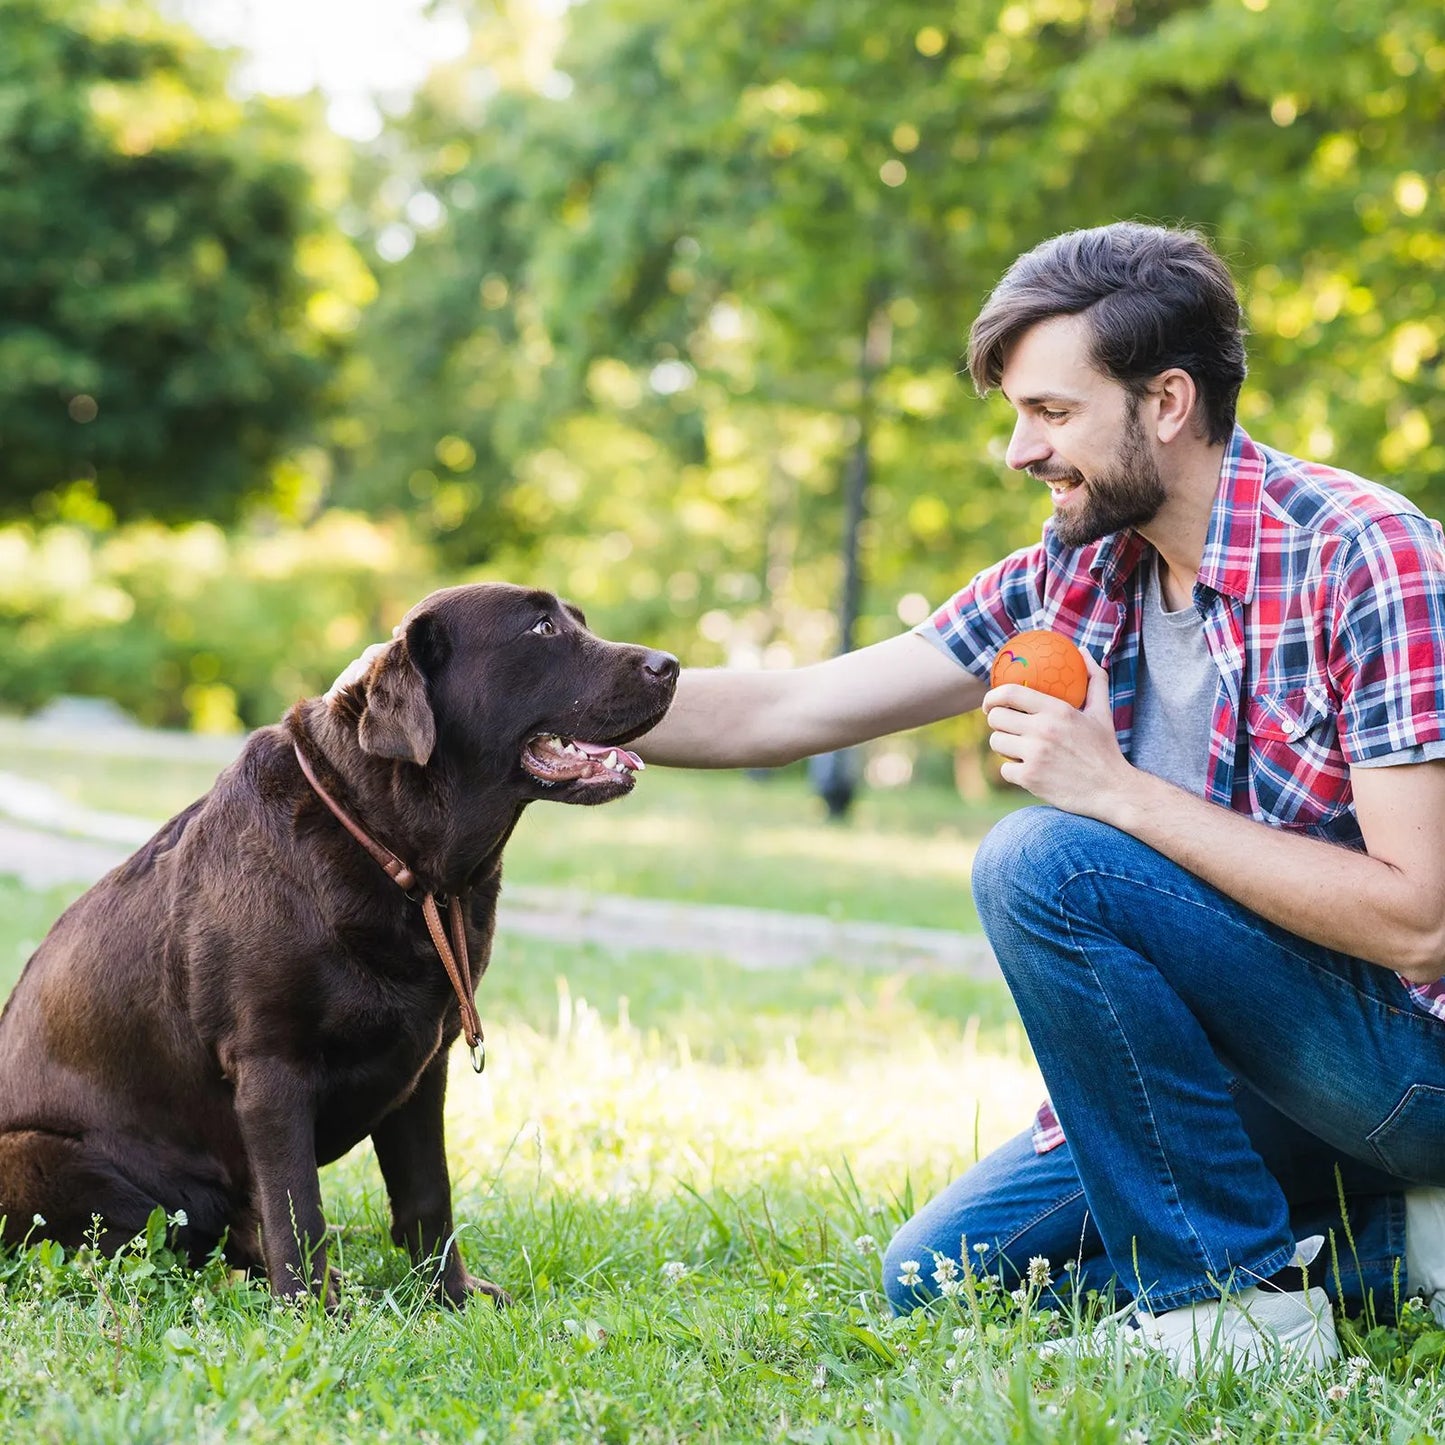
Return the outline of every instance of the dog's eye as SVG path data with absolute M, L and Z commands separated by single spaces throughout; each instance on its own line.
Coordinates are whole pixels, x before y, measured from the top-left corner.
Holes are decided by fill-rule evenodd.
M 550 636 L 555 635 L 557 629 L 551 619 L 547 617 L 543 617 L 534 624 L 531 631 L 543 636 Z

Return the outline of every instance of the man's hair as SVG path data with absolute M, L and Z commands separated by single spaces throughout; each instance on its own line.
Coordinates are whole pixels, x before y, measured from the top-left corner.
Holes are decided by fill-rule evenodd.
M 990 295 L 969 333 L 968 369 L 981 396 L 999 384 L 1008 349 L 1032 325 L 1063 314 L 1083 316 L 1091 338 L 1091 364 L 1139 397 L 1153 377 L 1170 368 L 1184 369 L 1196 383 L 1209 442 L 1227 442 L 1233 430 L 1238 393 L 1246 373 L 1243 323 L 1233 281 L 1224 263 L 1198 233 L 1122 221 L 1102 227 L 1068 232 L 1041 243 L 1014 262 Z

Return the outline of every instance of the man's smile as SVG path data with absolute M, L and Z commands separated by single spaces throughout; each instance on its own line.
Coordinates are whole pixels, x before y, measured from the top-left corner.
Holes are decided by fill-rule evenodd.
M 1027 469 L 1033 478 L 1044 483 L 1048 486 L 1055 501 L 1058 502 L 1067 496 L 1083 482 L 1083 476 L 1075 470 L 1054 474 L 1031 468 Z

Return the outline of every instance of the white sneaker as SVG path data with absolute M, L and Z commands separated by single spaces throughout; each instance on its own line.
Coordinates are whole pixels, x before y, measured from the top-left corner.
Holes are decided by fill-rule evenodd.
M 1175 1372 L 1188 1379 L 1202 1369 L 1220 1369 L 1228 1362 L 1242 1372 L 1275 1362 L 1316 1368 L 1340 1355 L 1329 1299 L 1321 1288 L 1296 1293 L 1252 1286 L 1237 1291 L 1226 1300 L 1212 1299 L 1156 1314 L 1132 1304 L 1087 1333 L 1043 1346 L 1043 1353 L 1095 1358 L 1114 1354 L 1143 1356 L 1153 1351 L 1163 1355 Z
M 1422 1296 L 1438 1322 L 1445 1326 L 1445 1187 L 1423 1187 L 1405 1191 L 1405 1284 L 1407 1296 Z
M 1267 1364 L 1282 1363 L 1318 1368 L 1340 1354 L 1329 1298 L 1321 1288 L 1290 1292 L 1252 1286 L 1234 1292 L 1226 1300 L 1207 1300 L 1154 1315 L 1142 1309 L 1137 1312 L 1139 1343 L 1164 1355 L 1179 1374 L 1187 1378 L 1202 1370 L 1219 1369 L 1228 1361 L 1236 1370 L 1247 1371 Z

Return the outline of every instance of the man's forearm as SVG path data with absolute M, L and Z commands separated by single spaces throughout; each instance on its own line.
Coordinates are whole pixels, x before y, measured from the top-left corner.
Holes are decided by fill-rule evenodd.
M 762 671 L 683 669 L 672 705 L 661 724 L 629 745 L 649 764 L 706 769 L 777 766 L 795 760 L 770 723 L 786 685 L 786 673 Z
M 1382 858 L 1262 823 L 1211 803 L 1137 770 L 1127 789 L 1100 815 L 1258 915 L 1308 940 L 1391 969 L 1420 983 L 1445 975 L 1445 926 L 1431 887 L 1415 880 Z
M 985 685 L 921 637 L 907 633 L 806 667 L 772 670 L 683 670 L 671 710 L 659 726 L 632 745 L 648 763 L 694 768 L 771 767 L 949 717 L 979 705 Z

